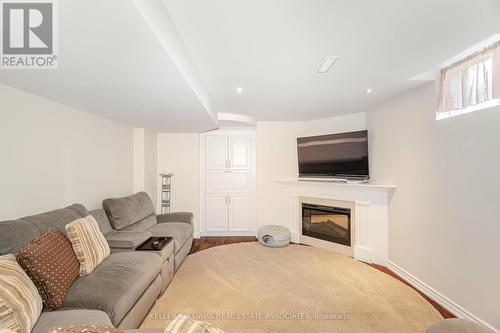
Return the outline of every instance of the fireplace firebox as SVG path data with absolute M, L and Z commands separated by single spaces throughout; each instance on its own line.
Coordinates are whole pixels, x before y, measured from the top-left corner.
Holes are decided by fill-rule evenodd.
M 351 246 L 351 209 L 345 208 L 326 206 L 306 203 L 302 203 L 302 235 L 320 239 L 348 246 Z

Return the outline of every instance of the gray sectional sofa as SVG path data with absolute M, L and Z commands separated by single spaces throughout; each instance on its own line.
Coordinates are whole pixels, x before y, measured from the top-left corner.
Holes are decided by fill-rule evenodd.
M 0 222 L 0 255 L 11 253 L 15 254 L 18 250 L 54 226 L 65 234 L 65 225 L 78 218 L 93 215 L 96 219 L 111 248 L 112 252 L 91 274 L 77 279 L 68 291 L 61 309 L 54 311 L 44 311 L 33 329 L 34 333 L 46 333 L 48 329 L 68 325 L 86 324 L 109 325 L 125 329 L 134 329 L 139 326 L 156 300 L 164 291 L 191 248 L 193 238 L 192 213 L 178 213 L 155 215 L 153 203 L 146 193 L 141 192 L 128 197 L 103 200 L 103 209 L 88 211 L 82 204 L 74 204 L 65 208 L 14 220 Z M 173 236 L 172 245 L 159 252 L 134 251 L 135 247 L 151 236 Z

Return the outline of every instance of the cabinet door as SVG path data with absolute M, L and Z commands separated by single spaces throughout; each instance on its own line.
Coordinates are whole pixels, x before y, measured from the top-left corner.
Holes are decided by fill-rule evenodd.
M 227 136 L 217 135 L 206 136 L 206 165 L 207 169 L 227 169 L 228 153 L 228 141 Z
M 254 228 L 253 224 L 254 215 L 251 208 L 252 207 L 251 198 L 250 194 L 230 194 L 229 198 L 229 231 L 252 231 Z
M 228 231 L 228 196 L 225 194 L 208 194 L 206 197 L 206 217 L 205 221 L 206 225 L 206 231 Z
M 251 147 L 252 141 L 250 136 L 238 135 L 233 135 L 229 137 L 229 169 L 251 169 Z
M 243 192 L 248 193 L 251 189 L 251 175 L 250 171 L 244 170 L 212 170 L 207 172 L 206 179 L 206 190 L 208 193 L 215 192 L 223 193 L 234 192 Z

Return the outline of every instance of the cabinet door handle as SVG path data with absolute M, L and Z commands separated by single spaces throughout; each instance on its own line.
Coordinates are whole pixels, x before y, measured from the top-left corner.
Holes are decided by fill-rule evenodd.
M 231 196 L 229 194 L 228 197 L 229 203 L 231 203 Z

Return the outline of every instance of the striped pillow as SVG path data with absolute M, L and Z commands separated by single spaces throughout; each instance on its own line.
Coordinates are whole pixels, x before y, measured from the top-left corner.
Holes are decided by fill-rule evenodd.
M 60 327 L 49 331 L 46 333 L 124 333 L 124 330 L 117 329 L 111 326 L 86 325 L 72 325 L 65 327 Z
M 104 259 L 110 255 L 110 249 L 108 243 L 104 237 L 95 218 L 91 214 L 89 216 L 75 220 L 65 226 L 68 238 L 71 242 L 76 255 L 80 263 L 80 276 L 84 276 L 90 274 Z
M 199 321 L 194 320 L 189 317 L 189 315 L 183 314 L 178 314 L 172 321 L 164 331 L 164 333 L 225 333 L 223 331 L 213 325 L 205 322 Z
M 35 285 L 17 262 L 14 255 L 10 254 L 0 257 L 0 331 L 10 331 L 22 333 L 29 333 L 37 321 L 41 313 L 43 307 L 41 298 Z

